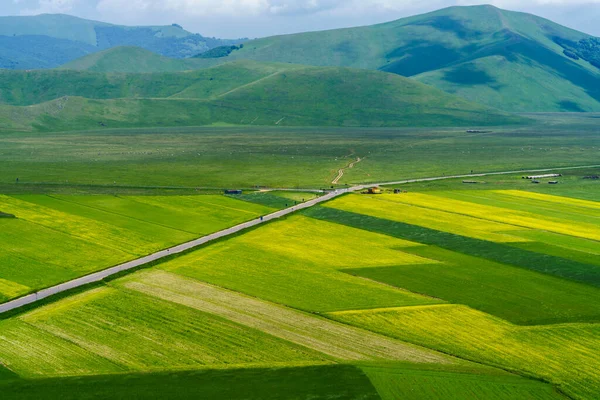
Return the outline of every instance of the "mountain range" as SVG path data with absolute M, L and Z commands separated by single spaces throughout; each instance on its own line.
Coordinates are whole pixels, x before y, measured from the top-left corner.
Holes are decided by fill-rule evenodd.
M 135 46 L 152 51 L 158 54 L 174 58 L 183 58 L 193 56 L 216 47 L 238 43 L 242 40 L 223 40 L 204 37 L 198 34 L 192 34 L 176 24 L 168 26 L 151 26 L 129 27 L 88 20 L 61 14 L 45 14 L 36 16 L 16 16 L 0 17 L 0 68 L 11 69 L 29 69 L 54 68 L 80 57 L 118 46 Z
M 291 63 L 318 66 L 340 66 L 389 72 L 411 78 L 475 102 L 512 112 L 600 112 L 600 40 L 533 15 L 502 10 L 492 6 L 473 6 L 469 7 L 453 7 L 426 14 L 372 26 L 278 36 L 249 41 L 223 56 L 212 58 L 195 58 L 176 63 L 147 54 L 139 54 L 139 62 L 118 62 L 125 56 L 109 51 L 67 64 L 67 68 L 86 69 L 108 72 L 117 71 L 137 72 L 202 68 L 233 60 L 248 59 L 259 61 Z M 127 53 L 122 48 L 116 53 Z
M 491 6 L 453 7 L 380 25 L 278 36 L 247 41 L 210 39 L 186 31 L 178 25 L 155 27 L 123 27 L 61 15 L 0 18 L 0 65 L 8 67 L 0 72 L 0 130 L 62 130 L 113 127 L 227 124 L 357 126 L 482 126 L 524 123 L 528 120 L 510 113 L 543 112 L 600 112 L 600 40 L 533 15 L 502 10 Z

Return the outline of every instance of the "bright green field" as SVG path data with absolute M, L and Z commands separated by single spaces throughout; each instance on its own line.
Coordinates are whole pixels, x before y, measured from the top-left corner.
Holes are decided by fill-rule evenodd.
M 228 240 L 214 244 L 203 250 L 189 254 L 160 266 L 166 270 L 272 301 L 308 311 L 326 311 L 440 303 L 438 300 L 399 290 L 352 276 L 339 270 L 354 266 L 374 268 L 382 266 L 428 264 L 430 260 L 407 253 L 403 249 L 417 244 L 361 230 L 298 216 L 294 216 Z
M 46 196 L 40 195 L 0 196 L 0 207 L 18 218 L 0 218 L 0 302 L 130 260 L 234 225 L 268 213 L 273 209 L 264 206 L 221 196 L 186 196 L 170 197 L 150 196 L 128 197 L 106 196 Z
M 172 369 L 191 369 L 209 366 L 286 364 L 327 361 L 323 355 L 254 330 L 208 314 L 140 294 L 129 293 L 109 288 L 100 288 L 23 315 L 19 320 L 38 331 L 76 347 L 85 353 L 101 359 L 118 370 L 126 371 L 137 370 L 146 371 Z M 74 363 L 66 353 L 58 356 L 58 360 L 22 359 L 23 365 L 13 364 L 15 357 L 10 345 L 5 344 L 0 351 L 2 362 L 10 368 L 24 375 L 35 376 L 46 375 L 44 368 L 55 371 L 48 375 L 61 375 L 61 371 L 54 367 L 55 363 Z M 28 340 L 31 351 L 39 351 L 48 347 L 34 337 Z M 104 372 L 92 365 L 88 364 L 89 368 L 96 373 Z M 66 371 L 65 375 L 77 375 L 77 369 Z

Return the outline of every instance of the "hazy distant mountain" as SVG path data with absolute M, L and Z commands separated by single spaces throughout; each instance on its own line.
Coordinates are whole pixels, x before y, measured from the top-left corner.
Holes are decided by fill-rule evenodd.
M 0 68 L 21 69 L 53 68 L 83 56 L 114 47 L 121 46 L 135 46 L 146 49 L 161 55 L 176 58 L 186 58 L 219 46 L 239 43 L 239 40 L 221 40 L 190 33 L 178 25 L 129 27 L 88 20 L 60 14 L 45 14 L 37 16 L 9 17 L 0 17 Z

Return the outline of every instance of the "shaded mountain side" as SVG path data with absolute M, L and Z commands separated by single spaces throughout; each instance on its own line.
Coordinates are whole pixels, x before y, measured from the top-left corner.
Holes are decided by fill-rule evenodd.
M 130 127 L 191 126 L 221 123 L 245 125 L 312 126 L 354 126 L 377 127 L 416 126 L 482 126 L 526 123 L 528 120 L 475 104 L 406 78 L 381 72 L 335 67 L 313 67 L 237 62 L 205 70 L 186 73 L 160 74 L 105 74 L 69 71 L 35 71 L 35 79 L 21 79 L 20 96 L 12 97 L 12 104 L 29 104 L 35 98 L 54 98 L 43 103 L 25 106 L 7 105 L 0 106 L 0 131 L 24 130 L 55 131 Z M 43 88 L 30 97 L 29 88 Z M 11 93 L 19 93 L 18 89 L 12 88 Z
M 0 69 L 16 69 L 25 70 L 43 68 L 52 68 L 65 63 L 75 58 L 80 58 L 96 51 L 95 47 L 85 43 L 72 41 L 64 39 L 53 39 L 49 40 L 46 36 L 31 35 L 11 37 L 0 36 Z
M 515 112 L 526 110 L 540 111 L 547 110 L 565 112 L 600 112 L 600 76 L 591 73 L 579 64 L 567 62 L 558 54 L 527 39 L 521 38 L 496 51 L 490 52 L 490 56 L 474 57 L 466 62 L 416 76 L 416 79 L 467 99 L 491 106 L 502 104 L 502 109 Z

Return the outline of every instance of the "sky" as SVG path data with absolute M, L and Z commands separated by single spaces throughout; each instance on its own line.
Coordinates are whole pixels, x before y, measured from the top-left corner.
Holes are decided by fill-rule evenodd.
M 0 15 L 34 15 L 42 13 L 64 13 L 90 19 L 125 25 L 164 25 L 178 23 L 191 32 L 223 38 L 253 38 L 281 34 L 374 24 L 451 6 L 460 5 L 491 4 L 505 9 L 528 12 L 551 19 L 562 24 L 600 37 L 600 0 L 490 0 L 483 2 L 468 0 L 219 0 L 0 0 Z

